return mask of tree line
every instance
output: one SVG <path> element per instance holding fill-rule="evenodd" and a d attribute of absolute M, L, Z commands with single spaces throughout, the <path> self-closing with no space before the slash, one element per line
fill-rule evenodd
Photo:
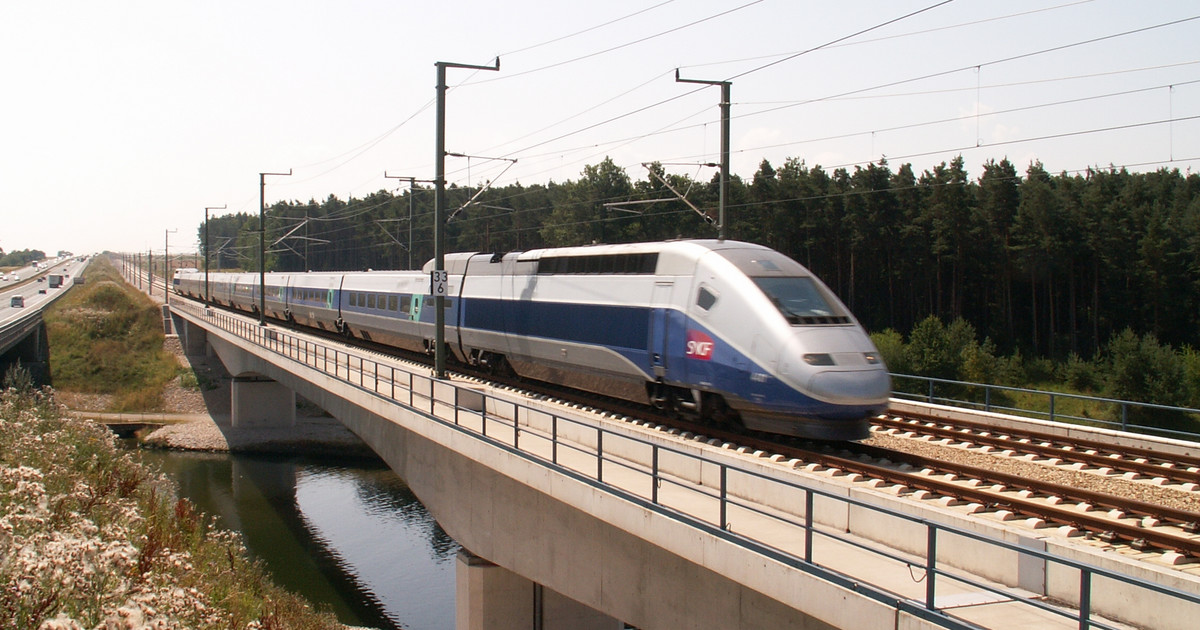
<path fill-rule="evenodd" d="M 30 249 L 19 250 L 7 253 L 0 249 L 0 267 L 23 267 L 34 261 L 39 261 L 45 259 L 46 255 L 42 250 Z"/>
<path fill-rule="evenodd" d="M 1179 347 L 1200 345 L 1200 175 L 1167 169 L 1143 173 L 1113 168 L 1051 174 L 1040 162 L 1031 163 L 1021 175 L 1008 159 L 987 161 L 976 178 L 969 175 L 959 157 L 917 174 L 909 163 L 894 170 L 886 160 L 860 168 L 828 170 L 792 157 L 776 168 L 764 160 L 750 180 L 732 176 L 727 193 L 727 238 L 767 245 L 805 264 L 841 297 L 870 331 L 909 331 L 930 315 L 947 322 L 963 319 L 1002 353 L 1019 352 L 1058 359 L 1098 356 L 1115 336 L 1127 329 Z M 684 238 L 715 238 L 718 230 L 692 206 L 716 219 L 719 181 L 666 173 L 660 164 L 637 181 L 608 158 L 584 168 L 577 180 L 478 189 L 452 186 L 447 189 L 447 251 L 511 251 L 542 247 Z M 433 189 L 421 187 L 397 193 L 382 190 L 362 198 L 277 202 L 266 211 L 267 269 L 286 271 L 418 268 L 433 256 Z M 258 215 L 241 213 L 212 218 L 208 245 L 215 268 L 258 269 Z M 660 183 L 660 177 L 686 198 L 689 205 Z"/>

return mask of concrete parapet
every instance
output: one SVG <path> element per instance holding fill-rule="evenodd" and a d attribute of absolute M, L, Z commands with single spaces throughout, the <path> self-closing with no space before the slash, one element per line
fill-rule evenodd
<path fill-rule="evenodd" d="M 1200 606 L 1145 589 L 1130 589 L 1127 585 L 1103 577 L 1092 577 L 1091 605 L 1093 612 L 1119 621 L 1136 620 L 1139 626 L 1161 630 L 1190 630 L 1196 628 L 1200 613 Z M 1095 554 L 1058 540 L 1046 539 L 1047 551 L 1058 556 L 1097 566 L 1115 572 L 1187 592 L 1200 592 L 1200 578 L 1183 572 L 1161 572 L 1141 561 L 1114 554 Z M 1046 596 L 1077 606 L 1081 572 L 1077 569 L 1058 564 L 1049 564 L 1046 576 Z"/>

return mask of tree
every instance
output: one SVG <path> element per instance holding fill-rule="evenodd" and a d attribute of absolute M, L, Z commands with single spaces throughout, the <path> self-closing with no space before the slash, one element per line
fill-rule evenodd
<path fill-rule="evenodd" d="M 1129 328 L 1110 339 L 1107 349 L 1107 357 L 1109 365 L 1107 390 L 1108 396 L 1118 399 L 1139 402 L 1150 402 L 1162 405 L 1181 405 L 1187 403 L 1183 363 L 1170 346 L 1161 344 L 1153 334 L 1148 333 L 1140 337 Z M 1136 423 L 1160 426 L 1174 426 L 1181 418 L 1158 411 L 1137 409 L 1128 412 L 1134 416 L 1130 420 Z"/>
<path fill-rule="evenodd" d="M 1001 338 L 1010 342 L 1015 338 L 1012 289 L 1013 285 L 1012 229 L 1020 203 L 1019 180 L 1014 165 L 1006 158 L 997 163 L 992 159 L 984 164 L 977 191 L 977 207 L 985 227 L 984 256 L 992 262 L 991 271 L 985 283 L 986 306 L 981 313 L 986 318 L 992 313 L 999 313 L 999 320 L 994 326 L 981 322 L 992 335 L 1000 334 Z"/>
<path fill-rule="evenodd" d="M 972 198 L 974 194 L 969 188 L 962 157 L 958 156 L 948 165 L 944 162 L 922 176 L 921 182 L 927 194 L 924 205 L 925 222 L 929 228 L 931 251 L 935 257 L 937 277 L 936 314 L 948 314 L 954 317 L 961 316 L 963 309 L 963 280 L 968 267 L 969 245 L 977 231 L 972 224 Z"/>
<path fill-rule="evenodd" d="M 624 170 L 616 166 L 607 156 L 599 165 L 585 167 L 580 181 L 567 185 L 566 199 L 556 203 L 542 234 L 546 241 L 553 246 L 578 245 L 595 242 L 626 242 L 631 235 L 626 235 L 604 204 L 611 202 L 632 200 L 634 189 L 629 177 Z"/>

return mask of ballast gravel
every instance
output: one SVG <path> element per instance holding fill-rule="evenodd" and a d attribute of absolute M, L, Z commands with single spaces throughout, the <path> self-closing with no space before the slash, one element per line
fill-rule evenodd
<path fill-rule="evenodd" d="M 986 453 L 959 446 L 948 445 L 915 438 L 906 438 L 875 432 L 864 444 L 944 461 L 1023 477 L 1145 502 L 1166 507 L 1200 513 L 1200 493 L 1128 479 L 1115 475 L 1104 475 L 1094 472 L 1071 470 L 1061 466 L 1018 459 L 996 453 Z"/>

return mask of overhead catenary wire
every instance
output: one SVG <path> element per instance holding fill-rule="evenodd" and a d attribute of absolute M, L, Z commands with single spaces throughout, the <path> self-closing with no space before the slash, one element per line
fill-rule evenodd
<path fill-rule="evenodd" d="M 836 99 L 903 84 L 910 83 L 991 65 L 1005 63 L 1067 49 L 1177 25 L 1199 19 L 1200 16 L 1194 16 L 1069 43 L 956 68 L 856 89 L 840 93 L 735 116 L 735 120 L 808 104 Z M 525 148 L 527 150 L 548 144 L 586 130 L 598 127 L 683 97 L 693 93 L 689 92 L 619 115 L 580 129 Z M 760 70 L 776 63 L 772 62 L 754 70 Z M 937 6 L 945 2 L 925 8 L 921 12 Z M 750 71 L 733 76 L 734 78 L 745 75 Z M 821 47 L 815 47 L 804 52 L 811 52 Z M 846 38 L 842 37 L 833 41 L 842 41 Z M 859 32 L 873 30 L 876 26 Z M 637 138 L 649 137 L 649 133 Z M 513 152 L 519 155 L 521 151 Z"/>
<path fill-rule="evenodd" d="M 1122 126 L 1112 126 L 1104 128 L 1104 130 L 1090 131 L 1085 131 L 1067 132 L 1067 137 L 1071 134 L 1096 133 L 1107 131 L 1118 130 L 1118 128 L 1127 128 Z M 913 125 L 934 124 L 938 121 L 927 121 L 925 122 L 916 122 L 916 124 L 904 125 L 892 127 L 884 128 L 884 130 L 873 130 L 876 132 L 891 130 L 894 128 L 904 128 Z M 1048 134 L 1048 136 L 1033 138 L 1022 140 L 1012 140 L 1013 143 L 1020 142 L 1035 142 L 1033 140 L 1060 137 L 1064 136 L 1055 136 L 1055 134 Z M 641 134 L 641 136 L 631 136 L 632 139 L 648 138 L 648 134 Z M 757 146 L 759 147 L 756 149 L 773 148 L 780 145 L 767 145 L 765 146 Z M 936 154 L 936 152 L 932 151 L 927 154 L 911 154 L 914 156 L 918 156 Z M 741 152 L 752 150 L 752 148 L 745 148 L 738 151 Z M 901 158 L 905 156 L 892 156 L 892 160 L 896 160 L 896 158 Z M 798 142 L 812 142 L 812 140 L 798 140 Z M 1043 106 L 1029 106 L 1032 107 L 1048 107 L 1048 104 L 1043 104 Z M 554 152 L 547 152 L 547 154 L 538 154 L 541 155 L 552 155 Z M 1175 82 L 1175 84 L 1180 84 L 1189 83 L 1191 82 Z M 527 162 L 526 157 L 522 155 L 522 160 Z M 1147 126 L 1155 123 L 1153 122 L 1146 122 Z M 1011 110 L 1006 110 L 1006 112 L 1012 112 L 1017 109 L 1013 109 Z M 1181 118 L 1180 120 L 1191 120 L 1187 118 Z M 870 133 L 869 131 L 865 131 L 857 133 Z M 662 131 L 654 133 L 664 133 L 667 131 Z M 348 215 L 351 210 L 348 209 L 346 211 Z M 869 97 L 883 97 L 877 95 Z M 632 140 L 626 140 L 626 142 L 632 142 Z M 989 115 L 994 114 L 999 114 L 997 113 L 989 113 Z M 1103 37 L 1098 39 L 1103 41 Z M 795 103 L 799 105 L 804 103 Z M 953 120 L 951 119 L 942 119 L 945 120 Z M 1071 101 L 1063 101 L 1067 103 Z M 1133 124 L 1137 126 L 1141 124 Z M 977 66 L 969 66 L 972 67 L 979 67 Z M 1193 17 L 1188 19 L 1194 19 Z M 954 150 L 953 148 L 948 150 Z M 563 152 L 561 150 L 557 152 Z M 1099 41 L 1097 40 L 1091 40 L 1094 41 Z M 1116 35 L 1112 35 L 1111 37 Z"/>
<path fill-rule="evenodd" d="M 567 133 L 556 136 L 546 141 L 524 147 L 523 148 L 509 153 L 509 155 L 516 155 L 521 156 L 523 160 L 528 157 L 526 154 L 529 150 L 552 144 L 563 139 L 568 138 L 577 133 L 581 133 L 588 130 L 593 129 L 626 117 L 634 115 L 649 108 L 640 108 L 615 117 L 611 117 L 603 121 L 574 130 Z M 765 64 L 753 70 L 746 71 L 747 73 L 757 71 L 758 69 L 765 68 L 795 56 L 795 53 L 793 55 L 782 60 L 777 60 L 770 63 L 772 64 Z M 564 119 L 557 124 L 561 124 L 575 118 L 593 109 L 589 109 L 572 116 Z M 543 129 L 528 133 L 518 138 L 518 139 L 528 137 L 534 135 L 554 126 L 553 124 L 552 126 L 543 128 Z M 673 98 L 662 101 L 650 106 L 651 107 L 664 104 L 677 99 Z M 599 25 L 595 28 L 609 24 L 615 23 L 625 18 L 619 18 L 616 20 L 612 20 L 603 24 Z M 945 3 L 938 3 L 920 10 L 921 11 L 925 11 Z M 513 76 L 511 73 L 506 75 L 506 77 L 498 77 L 495 79 L 487 79 L 490 81 Z M 881 25 L 876 25 L 876 27 L 872 27 L 872 29 L 865 29 L 859 32 L 860 33 L 877 28 Z M 873 86 L 870 88 L 864 88 L 864 90 L 869 89 L 880 89 L 880 86 Z M 516 49 L 519 50 L 526 50 L 537 46 L 539 45 L 535 45 L 524 49 Z M 367 145 L 359 145 L 365 147 L 358 153 L 361 154 L 362 150 L 369 148 Z M 1056 7 L 1049 7 L 1045 9 L 1039 9 L 1038 11 L 1048 10 Z M 1073 3 L 1066 5 L 1059 5 L 1062 6 L 1072 6 L 1079 3 Z M 1030 12 L 1023 12 L 1013 15 L 1024 15 Z M 844 38 L 838 38 L 838 42 L 844 41 L 847 38 L 843 37 Z M 967 22 L 966 24 L 973 24 L 981 21 Z M 918 80 L 921 78 L 927 78 L 928 74 L 924 76 L 913 80 Z M 950 28 L 956 25 L 945 27 L 939 27 L 943 29 Z M 827 99 L 838 98 L 838 96 L 834 96 L 832 97 L 826 97 Z M 582 33 L 592 29 L 586 29 L 584 31 L 580 31 L 576 33 Z M 1088 41 L 1098 41 L 1105 38 L 1096 38 L 1098 39 Z M 648 137 L 648 135 L 643 135 L 635 137 Z M 614 99 L 605 100 L 605 103 L 609 102 Z M 997 60 L 989 63 L 996 63 L 1001 60 Z M 740 76 L 746 73 L 742 73 L 733 76 Z M 830 46 L 834 45 L 832 42 L 826 45 Z M 661 6 L 661 2 L 660 4 L 650 8 Z M 1051 50 L 1056 50 L 1062 47 L 1059 47 Z M 681 98 L 687 94 L 678 96 Z M 889 20 L 888 23 L 895 21 L 893 20 Z M 511 140 L 508 142 L 513 142 L 517 140 Z M 1000 18 L 990 18 L 993 19 L 1002 19 Z M 552 42 L 557 40 L 548 40 Z M 495 145 L 499 147 L 504 145 Z M 888 36 L 891 37 L 899 37 L 897 36 Z M 740 5 L 744 7 L 748 5 Z M 542 42 L 544 44 L 550 42 Z M 563 37 L 570 37 L 569 35 Z M 1007 17 L 1006 15 L 1001 17 Z M 1106 37 L 1112 37 L 1116 35 Z M 852 37 L 851 35 L 846 37 Z M 1078 43 L 1072 45 L 1078 45 Z M 976 67 L 975 65 L 970 67 Z M 805 102 L 811 102 L 810 100 Z M 594 107 L 600 107 L 598 105 Z M 305 179 L 311 179 L 310 177 Z"/>
<path fill-rule="evenodd" d="M 590 53 L 528 70 L 514 73 L 509 73 L 501 77 L 491 78 L 460 85 L 476 85 L 514 78 L 543 71 L 581 61 L 626 48 L 720 18 L 760 3 L 766 0 L 753 0 L 739 6 L 696 20 L 649 35 Z M 948 3 L 954 0 L 943 0 Z"/>

